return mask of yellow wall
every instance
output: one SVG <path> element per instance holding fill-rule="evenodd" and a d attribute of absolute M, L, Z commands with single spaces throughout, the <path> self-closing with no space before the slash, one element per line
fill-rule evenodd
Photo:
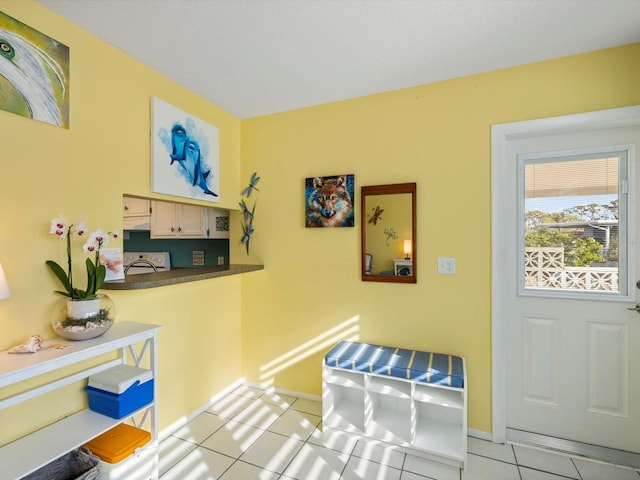
<path fill-rule="evenodd" d="M 1 147 L 0 206 L 0 259 L 10 283 L 13 297 L 0 303 L 0 350 L 7 349 L 37 332 L 49 339 L 54 335 L 49 323 L 49 309 L 58 298 L 52 291 L 60 286 L 43 262 L 49 258 L 65 264 L 64 242 L 49 234 L 50 219 L 62 212 L 70 221 L 84 216 L 89 228 L 122 229 L 121 206 L 123 193 L 159 198 L 172 198 L 150 193 L 150 98 L 158 97 L 218 127 L 220 132 L 221 207 L 236 208 L 240 189 L 240 121 L 33 2 L 18 0 L 0 2 L 0 10 L 63 43 L 70 47 L 70 129 L 66 130 L 0 110 Z M 241 377 L 241 330 L 240 277 L 227 277 L 177 286 L 127 292 L 109 291 L 117 310 L 117 319 L 154 323 L 164 326 L 159 335 L 159 377 L 160 427 L 164 428 L 203 405 L 215 394 Z M 18 407 L 0 412 L 0 444 L 82 407 L 84 397 L 76 386 L 70 386 L 63 393 L 32 401 L 24 408 Z M 79 277 L 84 259 L 80 242 L 73 251 Z"/>
<path fill-rule="evenodd" d="M 639 104 L 640 44 L 581 55 L 252 119 L 242 122 L 100 41 L 31 1 L 3 0 L 0 9 L 71 47 L 71 129 L 61 129 L 0 111 L 2 175 L 0 179 L 0 257 L 14 295 L 0 304 L 0 349 L 10 348 L 36 331 L 52 337 L 47 312 L 56 299 L 52 291 L 58 287 L 43 263 L 47 259 L 64 260 L 63 245 L 48 233 L 50 218 L 61 212 L 73 219 L 84 215 L 90 227 L 119 227 L 122 193 L 163 198 L 150 192 L 149 104 L 153 95 L 221 128 L 221 208 L 236 208 L 240 191 L 254 170 L 262 176 L 250 256 L 238 242 L 239 218 L 236 213 L 232 221 L 231 259 L 235 263 L 265 263 L 265 270 L 245 275 L 132 292 L 111 292 L 120 319 L 161 324 L 159 364 L 160 428 L 166 427 L 204 404 L 210 397 L 240 377 L 297 391 L 319 394 L 321 354 L 339 339 L 346 338 L 464 355 L 468 362 L 470 398 L 469 427 L 490 431 L 491 336 L 490 331 L 490 128 L 492 124 Z M 359 217 L 359 185 L 418 182 L 418 281 L 417 285 L 360 282 L 360 227 L 333 229 L 304 228 L 304 177 L 355 173 L 357 193 L 355 207 Z M 72 385 L 52 400 L 44 399 L 29 407 L 0 412 L 0 444 L 82 406 L 80 388 Z M 457 275 L 436 275 L 436 257 L 456 257 Z"/>
<path fill-rule="evenodd" d="M 243 173 L 257 170 L 263 177 L 256 217 L 253 253 L 265 263 L 264 273 L 243 280 L 243 370 L 248 379 L 272 382 L 279 387 L 319 394 L 321 390 L 320 366 L 322 354 L 334 341 L 345 338 L 462 355 L 467 358 L 469 382 L 469 428 L 491 431 L 491 237 L 490 126 L 494 124 L 640 104 L 640 43 L 628 46 L 518 67 L 247 120 L 242 123 Z M 359 215 L 356 228 L 312 229 L 304 228 L 304 177 L 355 173 L 357 210 L 360 186 L 390 183 L 417 182 L 417 210 L 418 284 L 412 285 L 360 282 Z M 437 275 L 437 257 L 456 257 L 457 275 Z"/>

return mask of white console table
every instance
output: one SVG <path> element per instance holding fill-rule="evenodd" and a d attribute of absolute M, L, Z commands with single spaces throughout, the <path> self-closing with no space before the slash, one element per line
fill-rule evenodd
<path fill-rule="evenodd" d="M 98 338 L 82 341 L 71 341 L 60 338 L 45 341 L 40 352 L 29 354 L 12 354 L 0 351 L 0 410 L 16 405 L 22 402 L 84 379 L 93 374 L 119 364 L 127 363 L 139 366 L 148 357 L 149 366 L 157 379 L 157 332 L 160 326 L 131 322 L 116 322 L 108 332 Z M 157 381 L 154 381 L 154 401 L 125 418 L 114 419 L 86 409 L 69 416 L 0 448 L 0 464 L 3 478 L 18 479 L 36 470 L 122 422 L 130 420 L 136 427 L 146 423 L 150 424 L 151 444 L 156 450 L 152 479 L 158 479 L 158 463 L 157 448 L 158 442 L 156 392 Z M 117 358 L 64 377 L 45 381 L 42 385 L 8 396 L 3 395 L 4 388 L 110 352 L 119 352 Z M 64 345 L 63 349 L 51 349 L 51 345 Z"/>
<path fill-rule="evenodd" d="M 394 275 L 398 275 L 409 276 L 413 275 L 413 261 L 410 259 L 394 259 Z"/>
<path fill-rule="evenodd" d="M 407 351 L 404 360 L 411 359 L 403 364 L 403 352 L 392 347 L 381 347 L 353 342 L 340 342 L 325 358 L 323 369 L 323 428 L 326 433 L 341 433 L 373 440 L 395 449 L 465 469 L 467 454 L 467 412 L 466 367 L 464 359 L 446 355 Z M 414 359 L 422 355 L 431 355 L 431 361 L 427 360 L 424 370 L 418 370 Z M 438 371 L 433 362 L 433 356 L 440 357 L 448 368 Z M 452 376 L 452 358 L 459 364 L 459 373 Z M 394 352 L 390 355 L 381 353 L 385 350 Z"/>

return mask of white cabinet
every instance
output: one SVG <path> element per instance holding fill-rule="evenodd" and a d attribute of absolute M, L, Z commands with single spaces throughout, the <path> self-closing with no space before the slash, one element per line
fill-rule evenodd
<path fill-rule="evenodd" d="M 207 208 L 208 226 L 208 238 L 217 239 L 229 239 L 229 211 L 216 208 Z"/>
<path fill-rule="evenodd" d="M 151 227 L 150 238 L 207 238 L 207 215 L 206 208 L 200 206 L 158 201 L 152 201 Z"/>
<path fill-rule="evenodd" d="M 466 464 L 467 448 L 467 401 L 465 387 L 459 388 L 402 379 L 395 377 L 331 367 L 325 364 L 323 368 L 323 427 L 326 432 L 339 432 L 374 440 L 408 453 L 463 468 Z M 466 368 L 463 381 L 466 386 Z"/>
<path fill-rule="evenodd" d="M 150 200 L 146 199 L 139 198 L 133 197 L 123 196 L 123 217 L 150 216 Z"/>
<path fill-rule="evenodd" d="M 151 209 L 150 200 L 132 197 L 123 196 L 123 230 L 150 230 L 150 223 Z"/>
<path fill-rule="evenodd" d="M 160 326 L 129 322 L 116 322 L 108 332 L 98 338 L 82 341 L 69 341 L 57 338 L 44 342 L 42 351 L 32 354 L 12 354 L 0 351 L 0 410 L 4 409 L 86 378 L 93 374 L 119 364 L 126 363 L 151 369 L 154 373 L 154 402 L 122 419 L 114 419 L 86 409 L 62 419 L 0 448 L 0 464 L 2 468 L 2 478 L 18 479 L 34 471 L 70 451 L 81 446 L 91 439 L 127 420 L 151 432 L 151 442 L 148 446 L 156 451 L 151 460 L 153 464 L 153 479 L 158 479 L 158 445 L 156 393 L 157 371 L 157 331 Z M 42 385 L 6 395 L 7 390 L 16 391 L 12 386 L 40 376 L 102 355 L 100 364 L 85 367 L 73 374 L 61 371 L 62 377 L 52 379 L 50 375 L 42 379 Z M 108 361 L 103 355 L 110 352 L 118 352 L 117 358 Z M 51 344 L 69 345 L 61 349 L 47 349 Z"/>

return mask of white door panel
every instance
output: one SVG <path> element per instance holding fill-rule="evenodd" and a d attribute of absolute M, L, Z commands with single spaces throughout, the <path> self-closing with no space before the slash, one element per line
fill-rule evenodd
<path fill-rule="evenodd" d="M 629 393 L 630 389 L 629 368 L 629 327 L 628 323 L 591 320 L 587 322 L 588 336 L 587 354 L 588 358 L 587 379 L 588 389 L 587 410 L 591 413 L 621 417 L 629 417 Z"/>
<path fill-rule="evenodd" d="M 565 297 L 528 291 L 523 295 L 518 294 L 524 261 L 518 258 L 519 211 L 517 155 L 573 150 L 604 146 L 625 145 L 640 145 L 640 125 L 622 126 L 605 130 L 597 129 L 581 132 L 542 132 L 511 137 L 504 145 L 504 163 L 492 166 L 506 169 L 494 177 L 494 236 L 499 236 L 494 242 L 494 328 L 504 326 L 504 332 L 496 332 L 498 354 L 493 359 L 503 359 L 504 364 L 494 371 L 498 382 L 504 374 L 504 427 L 633 452 L 640 452 L 640 314 L 628 310 L 636 298 L 636 272 L 640 271 L 637 253 L 638 223 L 636 218 L 638 176 L 634 154 L 630 160 L 629 209 L 635 216 L 630 219 L 628 235 L 628 271 L 623 271 L 630 291 L 612 295 L 574 294 Z M 501 389 L 497 388 L 496 402 L 501 402 Z M 505 178 L 505 182 L 495 182 L 496 177 Z"/>
<path fill-rule="evenodd" d="M 557 318 L 549 318 L 526 316 L 522 318 L 522 352 L 523 360 L 522 378 L 523 388 L 522 401 L 556 407 L 560 405 L 558 382 L 560 362 L 559 347 L 560 343 L 559 332 L 559 322 Z"/>

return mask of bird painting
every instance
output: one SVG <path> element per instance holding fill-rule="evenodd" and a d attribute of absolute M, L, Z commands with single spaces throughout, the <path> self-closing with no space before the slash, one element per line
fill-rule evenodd
<path fill-rule="evenodd" d="M 68 68 L 69 48 L 22 23 L 0 12 L 0 76 L 5 80 L 0 82 L 0 108 L 8 111 L 61 127 L 68 128 Z M 40 38 L 37 44 L 28 39 Z"/>

